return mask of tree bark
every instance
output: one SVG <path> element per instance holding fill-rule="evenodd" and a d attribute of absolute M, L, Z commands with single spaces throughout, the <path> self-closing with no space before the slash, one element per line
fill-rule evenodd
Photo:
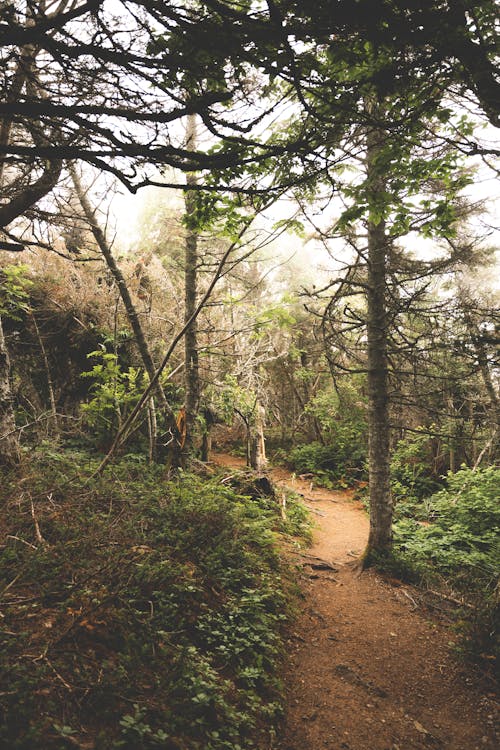
<path fill-rule="evenodd" d="M 0 227 L 5 227 L 17 218 L 22 215 L 55 187 L 60 179 L 63 163 L 61 159 L 45 160 L 43 172 L 36 181 L 21 188 L 7 202 L 0 205 Z M 7 93 L 6 103 L 14 103 L 18 101 L 23 89 L 31 79 L 36 80 L 35 67 L 35 60 L 37 53 L 36 47 L 32 45 L 25 45 L 21 50 L 18 63 L 13 75 L 10 89 Z M 5 147 L 10 144 L 13 118 L 7 116 L 1 119 L 0 132 L 0 146 Z M 0 160 L 0 186 L 3 181 L 6 161 Z M 47 139 L 34 137 L 38 145 L 45 145 Z"/>
<path fill-rule="evenodd" d="M 390 433 L 388 377 L 386 289 L 386 269 L 388 242 L 384 220 L 371 213 L 368 222 L 368 279 L 367 304 L 368 407 L 369 463 L 370 532 L 365 557 L 366 564 L 372 558 L 382 555 L 390 549 L 392 538 L 393 503 L 390 488 Z M 375 205 L 379 204 L 377 194 L 384 190 L 384 180 L 377 167 L 376 160 L 384 136 L 381 131 L 374 129 L 367 134 L 367 155 L 366 160 L 367 180 L 371 185 Z"/>
<path fill-rule="evenodd" d="M 255 409 L 255 415 L 250 422 L 249 439 L 249 463 L 251 468 L 259 472 L 263 470 L 267 462 L 265 450 L 264 425 L 264 409 L 261 403 L 257 401 Z"/>
<path fill-rule="evenodd" d="M 31 310 L 31 317 L 34 327 L 36 336 L 39 344 L 46 375 L 50 404 L 51 405 L 52 423 L 53 432 L 57 435 L 58 431 L 57 411 L 54 387 L 49 361 L 47 353 L 35 315 Z"/>
<path fill-rule="evenodd" d="M 2 321 L 0 316 L 0 465 L 9 466 L 15 465 L 20 459 L 18 436 L 16 430 L 15 419 L 10 381 L 10 362 L 3 331 Z M 7 95 L 7 101 L 15 101 L 19 96 L 25 83 L 25 73 L 23 65 L 18 65 L 13 80 L 11 88 Z M 11 134 L 12 120 L 8 118 L 3 118 L 0 123 L 0 145 L 5 146 L 9 143 Z M 6 160 L 0 160 L 0 188 L 3 184 L 4 172 Z M 0 223 L 0 227 L 9 222 Z"/>
<path fill-rule="evenodd" d="M 16 219 L 48 193 L 57 185 L 62 171 L 62 161 L 53 160 L 47 163 L 47 167 L 37 181 L 18 192 L 7 204 L 0 206 L 0 227 L 6 226 Z"/>
<path fill-rule="evenodd" d="M 472 343 L 474 348 L 481 375 L 486 392 L 488 396 L 492 432 L 497 434 L 500 430 L 500 400 L 494 383 L 488 358 L 488 354 L 480 333 L 477 323 L 473 318 L 467 307 L 467 302 L 461 299 L 461 305 L 464 312 L 465 323 Z"/>
<path fill-rule="evenodd" d="M 151 463 L 156 460 L 157 450 L 157 424 L 155 403 L 154 398 L 150 397 L 148 404 L 148 421 L 149 443 L 149 462 Z"/>
<path fill-rule="evenodd" d="M 18 437 L 16 429 L 11 388 L 10 385 L 10 362 L 3 332 L 2 324 L 0 318 L 0 465 L 11 467 L 19 462 L 20 457 Z"/>
<path fill-rule="evenodd" d="M 209 462 L 212 448 L 212 442 L 211 427 L 207 427 L 204 431 L 202 435 L 201 454 L 201 460 L 204 462 Z"/>
<path fill-rule="evenodd" d="M 193 319 L 186 330 L 184 338 L 185 360 L 185 398 L 186 420 L 186 440 L 184 448 L 185 454 L 189 454 L 193 449 L 196 421 L 200 399 L 199 357 L 198 350 L 198 329 L 197 320 Z M 184 291 L 185 305 L 184 322 L 191 320 L 196 309 L 197 299 L 198 235 L 197 230 L 188 226 L 185 239 L 184 278 Z M 188 222 L 193 217 L 196 207 L 196 194 L 188 188 L 197 184 L 197 179 L 195 173 L 188 173 L 186 177 L 185 209 Z M 187 119 L 186 138 L 186 149 L 195 148 L 197 140 L 197 134 L 196 115 L 189 115 Z"/>
<path fill-rule="evenodd" d="M 26 61 L 32 57 L 35 49 L 29 45 L 22 48 L 16 68 L 12 78 L 11 86 L 5 98 L 6 103 L 15 103 L 19 98 L 25 84 L 28 68 L 31 62 L 27 65 Z M 1 119 L 0 130 L 0 145 L 5 146 L 9 144 L 11 135 L 13 121 L 11 117 L 5 117 Z M 2 184 L 6 161 L 4 158 L 0 163 L 0 185 Z"/>

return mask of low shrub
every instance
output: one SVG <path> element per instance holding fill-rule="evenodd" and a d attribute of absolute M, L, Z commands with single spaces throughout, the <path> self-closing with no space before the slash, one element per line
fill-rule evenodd
<path fill-rule="evenodd" d="M 474 471 L 465 467 L 455 474 L 448 474 L 446 487 L 435 494 L 427 502 L 427 519 L 423 524 L 408 518 L 395 523 L 395 538 L 397 548 L 413 560 L 428 565 L 430 570 L 445 576 L 453 576 L 455 587 L 466 590 L 471 588 L 489 590 L 496 582 L 500 552 L 500 505 L 498 501 L 498 488 L 500 484 L 500 469 L 490 468 Z"/>
<path fill-rule="evenodd" d="M 363 446 L 353 446 L 349 448 L 348 444 L 322 445 L 316 441 L 305 445 L 299 446 L 289 451 L 287 464 L 299 474 L 310 473 L 315 477 L 318 483 L 327 488 L 338 487 L 346 487 L 352 485 L 357 480 L 364 478 L 366 454 Z"/>
<path fill-rule="evenodd" d="M 405 517 L 425 519 L 429 512 L 427 499 L 442 486 L 442 480 L 433 474 L 429 435 L 424 432 L 415 432 L 398 442 L 391 456 L 391 490 L 395 505 L 396 519 Z"/>
<path fill-rule="evenodd" d="M 500 470 L 493 467 L 475 470 L 464 468 L 454 474 L 448 473 L 445 487 L 426 501 L 427 517 L 425 521 L 403 518 L 395 523 L 394 531 L 395 539 L 394 552 L 396 565 L 422 582 L 438 583 L 465 597 L 470 605 L 462 621 L 462 630 L 466 636 L 463 648 L 470 653 L 498 653 L 495 631 L 499 613 L 498 583 L 500 556 L 500 504 L 498 500 L 498 488 L 500 484 Z"/>

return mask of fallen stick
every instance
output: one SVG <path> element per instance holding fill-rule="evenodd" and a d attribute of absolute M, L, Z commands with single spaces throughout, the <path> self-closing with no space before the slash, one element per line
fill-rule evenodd
<path fill-rule="evenodd" d="M 429 593 L 433 595 L 446 601 L 450 601 L 450 602 L 462 607 L 465 607 L 470 609 L 474 609 L 473 605 L 469 603 L 446 594 L 439 592 L 435 590 L 427 589 L 427 593 Z"/>
<path fill-rule="evenodd" d="M 282 520 L 286 522 L 287 521 L 286 506 L 287 501 L 286 500 L 286 494 L 282 492 L 281 505 L 281 509 L 280 507 Z"/>

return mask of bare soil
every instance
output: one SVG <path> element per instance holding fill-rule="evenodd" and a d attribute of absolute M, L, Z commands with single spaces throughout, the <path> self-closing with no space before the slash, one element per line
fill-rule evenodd
<path fill-rule="evenodd" d="M 276 746 L 281 750 L 407 750 L 429 748 L 453 750 L 492 750 L 500 747 L 497 733 L 498 704 L 492 686 L 461 661 L 453 649 L 456 636 L 449 621 L 426 607 L 415 588 L 371 571 L 358 575 L 349 564 L 363 551 L 368 536 L 368 518 L 361 505 L 352 500 L 352 493 L 331 491 L 312 487 L 310 482 L 280 469 L 268 471 L 273 481 L 299 492 L 316 520 L 313 546 L 296 561 L 301 566 L 302 608 L 289 639 L 289 655 L 284 674 L 287 699 L 286 719 Z M 227 467 L 242 467 L 243 461 L 227 454 L 218 454 L 214 461 Z"/>

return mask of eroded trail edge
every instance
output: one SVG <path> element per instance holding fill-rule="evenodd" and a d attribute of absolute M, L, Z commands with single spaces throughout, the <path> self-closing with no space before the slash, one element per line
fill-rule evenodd
<path fill-rule="evenodd" d="M 316 523 L 313 546 L 302 555 L 302 612 L 290 635 L 288 662 L 285 671 L 287 702 L 286 719 L 276 746 L 283 750 L 408 750 L 422 748 L 446 748 L 450 750 L 492 750 L 500 745 L 494 731 L 498 705 L 490 688 L 459 662 L 451 649 L 455 636 L 449 625 L 421 606 L 413 589 L 369 571 L 357 577 L 347 565 L 363 550 L 368 534 L 368 519 L 361 506 L 352 501 L 350 494 L 314 488 L 309 482 L 280 469 L 270 469 L 273 482 L 299 492 L 312 512 Z M 220 453 L 215 462 L 228 468 L 244 466 L 242 460 Z"/>

